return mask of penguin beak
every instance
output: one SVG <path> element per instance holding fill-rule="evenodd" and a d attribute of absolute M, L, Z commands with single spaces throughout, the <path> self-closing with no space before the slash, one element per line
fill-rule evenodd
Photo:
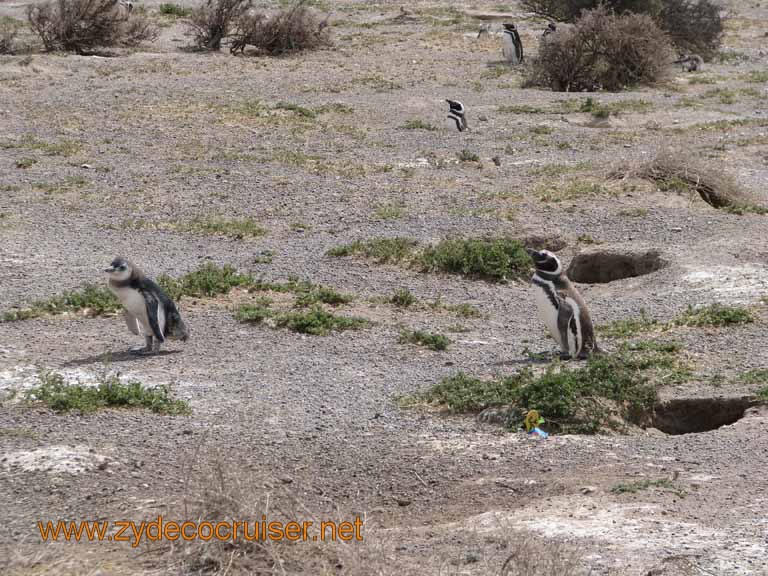
<path fill-rule="evenodd" d="M 526 247 L 525 249 L 529 255 L 530 256 L 535 260 L 539 253 L 538 251 L 531 248 Z"/>
<path fill-rule="evenodd" d="M 105 271 L 103 272 L 107 273 L 111 273 L 115 272 L 115 270 L 114 266 L 112 266 L 103 270 Z"/>

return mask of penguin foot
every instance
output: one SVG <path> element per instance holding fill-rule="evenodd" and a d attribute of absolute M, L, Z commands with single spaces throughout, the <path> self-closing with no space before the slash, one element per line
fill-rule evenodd
<path fill-rule="evenodd" d="M 144 347 L 140 348 L 137 348 L 129 350 L 131 354 L 144 356 L 142 355 L 150 355 L 155 353 L 158 352 L 151 347 Z"/>
<path fill-rule="evenodd" d="M 565 352 L 560 352 L 559 355 L 559 359 L 564 361 L 565 360 L 569 360 L 572 358 L 570 354 Z"/>

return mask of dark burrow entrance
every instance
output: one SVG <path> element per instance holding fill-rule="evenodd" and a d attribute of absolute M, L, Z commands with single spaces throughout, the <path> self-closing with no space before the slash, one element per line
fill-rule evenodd
<path fill-rule="evenodd" d="M 567 274 L 570 279 L 579 283 L 606 283 L 621 279 L 649 274 L 665 267 L 670 263 L 661 258 L 661 253 L 657 250 L 635 251 L 625 251 L 605 249 L 582 252 L 575 256 L 568 267 Z"/>
<path fill-rule="evenodd" d="M 740 398 L 716 398 L 682 399 L 672 400 L 657 405 L 654 409 L 651 420 L 651 426 L 665 433 L 674 435 L 704 432 L 717 429 L 723 426 L 731 424 L 741 419 L 748 408 L 762 403 L 753 397 L 742 397 Z"/>

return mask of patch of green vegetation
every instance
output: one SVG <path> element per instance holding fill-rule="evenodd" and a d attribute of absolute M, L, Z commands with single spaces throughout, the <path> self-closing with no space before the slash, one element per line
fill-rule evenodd
<path fill-rule="evenodd" d="M 193 11 L 178 4 L 172 3 L 162 3 L 159 7 L 159 13 L 166 16 L 170 16 L 178 18 L 188 17 Z"/>
<path fill-rule="evenodd" d="M 366 241 L 355 241 L 350 244 L 340 246 L 332 249 L 327 252 L 328 256 L 336 257 L 351 256 L 349 255 L 359 254 L 372 259 L 379 264 L 400 262 L 412 255 L 418 243 L 415 240 L 407 238 L 398 237 L 394 238 L 377 238 Z"/>
<path fill-rule="evenodd" d="M 511 72 L 511 68 L 507 66 L 501 65 L 496 65 L 483 72 L 481 75 L 481 79 L 497 79 Z"/>
<path fill-rule="evenodd" d="M 579 107 L 579 112 L 588 112 L 597 118 L 605 118 L 625 112 L 645 113 L 653 109 L 653 103 L 639 99 L 631 99 L 607 103 L 602 103 L 595 99 L 588 97 L 582 101 Z"/>
<path fill-rule="evenodd" d="M 530 129 L 531 133 L 538 135 L 548 135 L 553 133 L 554 129 L 548 126 L 543 125 L 539 125 L 534 127 Z"/>
<path fill-rule="evenodd" d="M 265 320 L 271 317 L 274 313 L 270 308 L 273 299 L 266 297 L 258 297 L 254 303 L 241 305 L 235 312 L 235 318 L 238 322 L 260 324 Z"/>
<path fill-rule="evenodd" d="M 720 327 L 750 323 L 754 321 L 752 313 L 746 308 L 738 306 L 732 306 L 716 303 L 707 306 L 697 307 L 689 306 L 687 310 L 679 317 L 674 321 L 674 325 L 696 327 Z"/>
<path fill-rule="evenodd" d="M 309 231 L 311 228 L 311 226 L 307 224 L 300 222 L 294 222 L 289 225 L 290 230 L 294 231 L 299 232 Z"/>
<path fill-rule="evenodd" d="M 757 393 L 757 397 L 763 400 L 768 400 L 768 386 L 761 388 Z"/>
<path fill-rule="evenodd" d="M 402 204 L 394 203 L 378 206 L 374 212 L 374 215 L 378 218 L 384 220 L 390 220 L 402 218 L 405 214 L 405 209 Z"/>
<path fill-rule="evenodd" d="M 743 53 L 729 50 L 730 51 L 721 51 L 717 53 L 715 59 L 718 63 L 729 64 L 736 64 L 749 61 L 749 56 Z"/>
<path fill-rule="evenodd" d="M 631 352 L 635 351 L 650 352 L 660 352 L 666 354 L 678 354 L 682 349 L 682 345 L 677 342 L 665 341 L 646 340 L 642 341 L 625 342 L 620 346 L 621 350 Z"/>
<path fill-rule="evenodd" d="M 405 122 L 403 128 L 411 130 L 420 130 L 435 131 L 436 129 L 433 125 L 427 122 L 417 119 L 415 120 L 409 120 Z"/>
<path fill-rule="evenodd" d="M 387 300 L 387 302 L 401 308 L 407 308 L 417 303 L 418 301 L 416 297 L 406 288 L 403 288 L 393 293 Z"/>
<path fill-rule="evenodd" d="M 690 371 L 671 354 L 656 350 L 625 351 L 610 355 L 596 355 L 575 368 L 556 361 L 542 373 L 535 373 L 530 367 L 510 376 L 489 380 L 478 379 L 461 372 L 444 380 L 416 397 L 418 401 L 445 405 L 454 412 L 478 412 L 490 406 L 511 406 L 512 422 L 520 424 L 528 410 L 536 409 L 545 417 L 550 430 L 565 432 L 594 433 L 605 427 L 616 427 L 615 414 L 628 421 L 640 421 L 657 402 L 656 384 L 680 381 L 691 376 Z"/>
<path fill-rule="evenodd" d="M 501 105 L 497 107 L 498 112 L 502 113 L 521 114 L 542 114 L 549 113 L 549 111 L 543 108 L 535 106 L 524 104 L 519 105 Z"/>
<path fill-rule="evenodd" d="M 400 332 L 399 343 L 408 343 L 426 347 L 435 351 L 441 351 L 446 349 L 451 342 L 450 339 L 443 335 L 420 330 L 410 331 L 412 330 L 404 330 Z"/>
<path fill-rule="evenodd" d="M 738 375 L 737 380 L 742 383 L 747 384 L 760 384 L 764 383 L 768 384 L 768 369 L 754 369 L 742 373 Z"/>
<path fill-rule="evenodd" d="M 644 310 L 642 309 L 639 317 L 622 320 L 617 320 L 609 324 L 598 326 L 596 331 L 610 338 L 627 338 L 659 328 L 662 325 L 656 320 L 647 316 Z"/>
<path fill-rule="evenodd" d="M 460 153 L 456 154 L 460 162 L 479 162 L 480 160 L 479 155 L 467 149 L 463 149 Z"/>
<path fill-rule="evenodd" d="M 87 309 L 94 315 L 99 315 L 116 311 L 120 309 L 120 303 L 113 293 L 106 288 L 92 284 L 86 284 L 81 290 L 66 292 L 59 296 L 55 296 L 45 300 L 34 301 L 29 308 L 8 311 L 3 314 L 2 319 L 5 322 L 17 321 L 35 318 L 49 314 L 53 315 L 76 312 Z"/>
<path fill-rule="evenodd" d="M 722 104 L 728 105 L 736 103 L 737 99 L 737 95 L 736 91 L 727 89 L 717 88 L 706 91 L 702 96 L 704 98 L 718 98 L 719 102 Z"/>
<path fill-rule="evenodd" d="M 267 230 L 262 227 L 251 218 L 233 219 L 227 219 L 219 217 L 206 217 L 189 220 L 169 221 L 153 221 L 137 219 L 124 221 L 121 227 L 132 229 L 147 229 L 172 230 L 187 233 L 195 233 L 211 235 L 220 235 L 238 239 L 258 237 L 266 234 Z"/>
<path fill-rule="evenodd" d="M 333 331 L 356 330 L 369 326 L 370 322 L 364 318 L 333 315 L 316 305 L 306 311 L 276 313 L 273 317 L 276 326 L 283 327 L 295 332 L 313 335 L 326 335 Z"/>
<path fill-rule="evenodd" d="M 446 329 L 447 332 L 454 333 L 467 333 L 471 331 L 471 329 L 459 324 L 453 324 L 455 325 L 448 326 Z"/>
<path fill-rule="evenodd" d="M 669 479 L 663 478 L 664 479 L 650 480 L 646 479 L 627 483 L 620 483 L 611 488 L 611 492 L 615 494 L 634 493 L 651 488 L 660 488 L 666 491 L 672 492 L 679 497 L 682 498 L 686 496 L 686 492 Z"/>
<path fill-rule="evenodd" d="M 761 215 L 768 214 L 768 208 L 750 203 L 739 202 L 720 208 L 726 212 L 738 215 L 752 214 Z"/>
<path fill-rule="evenodd" d="M 564 164 L 550 164 L 534 168 L 530 171 L 531 176 L 536 176 L 555 177 L 575 172 L 579 172 L 589 170 L 593 165 L 589 162 L 581 162 L 572 165 Z"/>
<path fill-rule="evenodd" d="M 249 274 L 239 274 L 230 264 L 220 267 L 213 263 L 209 262 L 204 264 L 197 269 L 184 275 L 177 279 L 164 275 L 158 276 L 158 283 L 174 300 L 178 300 L 185 296 L 194 297 L 212 297 L 224 294 L 237 287 L 248 287 L 254 284 L 254 278 Z"/>
<path fill-rule="evenodd" d="M 396 82 L 386 79 L 379 75 L 370 75 L 358 78 L 357 78 L 352 81 L 353 84 L 365 86 L 373 89 L 377 92 L 383 92 L 402 89 L 402 86 Z"/>
<path fill-rule="evenodd" d="M 468 303 L 454 304 L 444 304 L 441 300 L 437 300 L 430 305 L 434 308 L 439 308 L 455 314 L 461 317 L 468 318 L 482 317 L 483 314 L 476 308 Z"/>
<path fill-rule="evenodd" d="M 583 234 L 577 237 L 577 243 L 590 245 L 600 243 L 596 240 L 595 240 L 591 234 Z"/>
<path fill-rule="evenodd" d="M 645 208 L 641 208 L 633 208 L 623 209 L 618 211 L 618 215 L 628 217 L 643 217 L 648 216 L 649 210 Z"/>
<path fill-rule="evenodd" d="M 503 281 L 524 275 L 530 271 L 531 261 L 521 242 L 507 238 L 495 239 L 453 239 L 444 240 L 435 245 L 424 248 L 417 258 L 419 267 L 426 272 L 442 272 L 495 281 Z"/>
<path fill-rule="evenodd" d="M 754 70 L 747 73 L 746 74 L 744 79 L 750 83 L 764 83 L 768 82 L 768 71 L 758 70 Z"/>
<path fill-rule="evenodd" d="M 705 84 L 717 84 L 717 79 L 713 77 L 704 75 L 692 75 L 688 77 L 688 85 Z"/>
<path fill-rule="evenodd" d="M 293 112 L 299 116 L 305 118 L 310 119 L 314 119 L 318 116 L 316 112 L 307 108 L 291 103 L 281 101 L 274 105 L 273 109 L 280 110 L 284 110 Z"/>
<path fill-rule="evenodd" d="M 7 149 L 18 148 L 16 149 L 38 150 L 49 156 L 63 156 L 68 157 L 77 154 L 81 149 L 83 145 L 81 142 L 66 140 L 56 143 L 50 143 L 42 141 L 30 136 L 25 136 L 19 142 L 13 143 L 11 142 L 0 144 L 0 148 Z"/>
<path fill-rule="evenodd" d="M 21 169 L 25 169 L 29 168 L 38 162 L 36 159 L 30 158 L 22 158 L 17 160 L 15 164 L 17 168 Z"/>
<path fill-rule="evenodd" d="M 151 388 L 145 387 L 141 382 L 133 380 L 125 383 L 116 375 L 100 378 L 97 386 L 85 386 L 81 384 L 67 384 L 62 375 L 54 372 L 47 372 L 39 376 L 40 384 L 26 392 L 26 399 L 32 401 L 40 401 L 56 412 L 67 412 L 73 410 L 88 413 L 104 408 L 146 408 L 158 413 L 169 414 L 190 414 L 191 410 L 187 402 L 172 398 L 170 389 L 163 385 Z"/>
<path fill-rule="evenodd" d="M 558 202 L 577 199 L 587 197 L 593 197 L 607 194 L 608 191 L 602 183 L 583 180 L 581 181 L 571 181 L 563 186 L 559 186 L 545 183 L 537 187 L 534 192 L 542 202 Z"/>
<path fill-rule="evenodd" d="M 333 289 L 324 286 L 316 285 L 309 283 L 299 283 L 294 291 L 297 295 L 295 305 L 299 307 L 307 307 L 312 306 L 318 303 L 323 303 L 335 306 L 346 304 L 352 301 L 353 297 L 349 295 L 340 293 Z"/>

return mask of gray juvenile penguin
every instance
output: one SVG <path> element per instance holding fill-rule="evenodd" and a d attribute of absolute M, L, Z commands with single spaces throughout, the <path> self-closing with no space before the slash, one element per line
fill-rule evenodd
<path fill-rule="evenodd" d="M 189 332 L 175 304 L 163 289 L 143 274 L 141 270 L 129 261 L 121 257 L 116 257 L 105 271 L 109 276 L 109 288 L 118 298 L 123 306 L 125 320 L 131 333 L 145 336 L 145 347 L 131 351 L 140 354 L 151 354 L 158 353 L 162 343 L 169 339 L 188 340 Z"/>
<path fill-rule="evenodd" d="M 703 60 L 700 56 L 695 54 L 687 55 L 683 54 L 679 59 L 672 63 L 681 64 L 682 70 L 686 72 L 700 71 L 703 67 Z"/>
<path fill-rule="evenodd" d="M 584 359 L 593 353 L 599 353 L 590 316 L 584 300 L 565 274 L 558 258 L 547 250 L 539 251 L 531 249 L 526 249 L 533 260 L 536 269 L 531 281 L 534 287 L 537 306 L 542 319 L 561 349 L 561 358 L 566 359 L 572 357 Z"/>
<path fill-rule="evenodd" d="M 468 126 L 465 115 L 465 110 L 464 106 L 461 102 L 447 99 L 449 106 L 449 111 L 448 118 L 452 119 L 456 122 L 457 129 L 461 132 L 468 129 Z"/>

